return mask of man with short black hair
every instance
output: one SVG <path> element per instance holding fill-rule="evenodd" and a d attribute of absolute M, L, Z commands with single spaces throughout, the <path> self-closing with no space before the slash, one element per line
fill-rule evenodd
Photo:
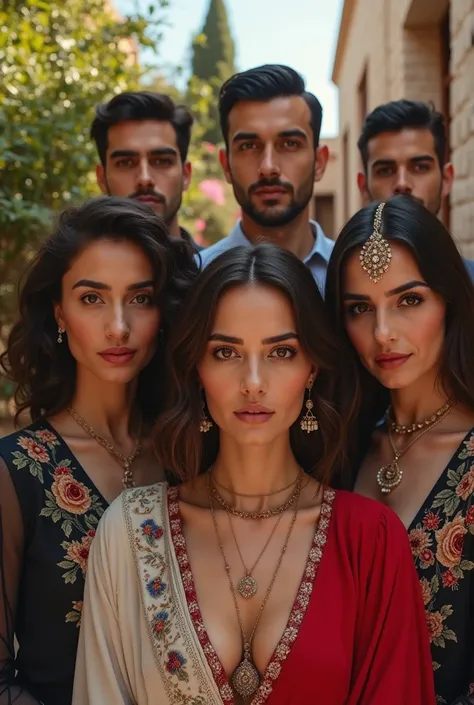
<path fill-rule="evenodd" d="M 429 211 L 436 215 L 439 213 L 443 200 L 449 195 L 453 183 L 454 173 L 452 164 L 446 161 L 447 142 L 444 118 L 430 103 L 402 99 L 378 106 L 366 117 L 358 143 L 363 166 L 363 171 L 358 174 L 358 186 L 365 202 L 376 200 L 383 201 L 396 194 L 408 194 L 422 202 Z M 465 260 L 470 276 L 474 279 L 474 262 Z"/>
<path fill-rule="evenodd" d="M 322 106 L 314 95 L 306 91 L 304 79 L 291 68 L 281 65 L 266 65 L 233 75 L 221 88 L 219 100 L 220 124 L 226 148 L 220 151 L 220 161 L 227 181 L 233 186 L 234 194 L 242 210 L 242 218 L 228 236 L 202 253 L 201 258 L 204 266 L 223 251 L 239 245 L 250 245 L 263 240 L 271 242 L 291 251 L 307 264 L 319 286 L 323 291 L 327 265 L 334 242 L 325 236 L 320 226 L 308 216 L 315 182 L 322 178 L 328 161 L 328 148 L 319 144 L 322 115 Z"/>
<path fill-rule="evenodd" d="M 104 194 L 133 198 L 147 204 L 163 217 L 169 228 L 172 236 L 188 241 L 197 250 L 201 249 L 193 242 L 191 237 L 178 223 L 178 212 L 181 205 L 183 192 L 188 188 L 191 177 L 191 165 L 187 159 L 193 119 L 186 107 L 174 104 L 168 95 L 145 91 L 119 93 L 106 104 L 96 106 L 96 116 L 91 127 L 91 136 L 96 144 L 100 160 L 96 170 L 98 184 Z"/>

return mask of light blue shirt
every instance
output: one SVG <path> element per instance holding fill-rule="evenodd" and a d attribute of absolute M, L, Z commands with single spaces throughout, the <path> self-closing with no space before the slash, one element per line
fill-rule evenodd
<path fill-rule="evenodd" d="M 321 292 L 324 294 L 327 267 L 332 250 L 334 246 L 334 241 L 326 237 L 320 225 L 315 221 L 309 220 L 315 236 L 314 245 L 310 252 L 303 261 L 309 268 Z M 196 257 L 197 263 L 202 263 L 202 268 L 206 267 L 210 262 L 225 251 L 240 246 L 251 246 L 251 242 L 247 238 L 242 229 L 241 220 L 239 220 L 234 227 L 229 235 L 216 243 L 200 252 Z"/>

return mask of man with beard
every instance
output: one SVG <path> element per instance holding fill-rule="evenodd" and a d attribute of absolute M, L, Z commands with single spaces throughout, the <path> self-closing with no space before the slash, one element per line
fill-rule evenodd
<path fill-rule="evenodd" d="M 447 144 L 446 133 L 443 115 L 431 105 L 423 102 L 402 99 L 379 106 L 366 117 L 358 143 L 363 169 L 358 175 L 358 186 L 365 204 L 375 200 L 383 201 L 396 194 L 406 194 L 420 201 L 431 212 L 436 215 L 439 213 L 443 200 L 447 198 L 452 188 L 454 173 L 452 164 L 446 161 Z M 466 266 L 472 278 L 474 278 L 474 262 L 465 259 Z"/>
<path fill-rule="evenodd" d="M 168 95 L 144 91 L 119 93 L 106 104 L 96 106 L 96 116 L 91 127 L 91 137 L 95 141 L 101 163 L 96 168 L 97 180 L 102 192 L 111 196 L 130 197 L 147 204 L 163 217 L 173 237 L 180 238 L 190 243 L 196 251 L 200 250 L 189 234 L 178 225 L 178 212 L 181 205 L 183 192 L 188 188 L 191 177 L 191 165 L 187 160 L 193 118 L 184 106 L 175 105 Z"/>
<path fill-rule="evenodd" d="M 219 100 L 220 124 L 226 148 L 220 151 L 220 161 L 227 181 L 232 185 L 235 197 L 242 209 L 242 217 L 228 236 L 203 252 L 200 256 L 204 267 L 221 252 L 236 246 L 253 244 L 263 241 L 271 242 L 291 251 L 307 264 L 320 288 L 324 289 L 327 264 L 334 244 L 325 236 L 320 226 L 309 218 L 309 206 L 313 193 L 314 183 L 322 178 L 328 161 L 328 148 L 318 145 L 322 118 L 322 108 L 316 97 L 306 91 L 304 79 L 290 67 L 279 65 L 265 65 L 234 75 L 221 88 Z"/>

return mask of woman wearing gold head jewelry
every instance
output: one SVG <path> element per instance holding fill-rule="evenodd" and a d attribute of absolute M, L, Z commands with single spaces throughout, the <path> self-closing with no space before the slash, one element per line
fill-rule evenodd
<path fill-rule="evenodd" d="M 368 411 L 373 421 L 379 419 L 354 483 L 354 491 L 380 500 L 395 510 L 406 526 L 422 590 L 430 636 L 438 703 L 465 702 L 474 689 L 474 486 L 474 290 L 454 241 L 439 220 L 413 199 L 399 195 L 386 203 L 364 207 L 347 223 L 336 242 L 328 273 L 327 303 L 352 344 L 362 400 L 361 417 Z"/>

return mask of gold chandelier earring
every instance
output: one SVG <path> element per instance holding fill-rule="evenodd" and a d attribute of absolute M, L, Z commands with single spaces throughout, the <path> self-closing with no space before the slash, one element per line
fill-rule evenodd
<path fill-rule="evenodd" d="M 300 422 L 301 430 L 307 433 L 310 433 L 318 430 L 319 426 L 318 422 L 312 411 L 314 404 L 311 398 L 311 392 L 313 385 L 314 380 L 311 378 L 308 382 L 306 386 L 307 392 L 307 398 L 304 405 L 306 409 L 306 412 L 302 418 Z"/>
<path fill-rule="evenodd" d="M 211 429 L 213 425 L 212 421 L 208 417 L 206 411 L 206 405 L 204 397 L 202 403 L 202 411 L 200 425 L 200 433 L 207 433 Z"/>

